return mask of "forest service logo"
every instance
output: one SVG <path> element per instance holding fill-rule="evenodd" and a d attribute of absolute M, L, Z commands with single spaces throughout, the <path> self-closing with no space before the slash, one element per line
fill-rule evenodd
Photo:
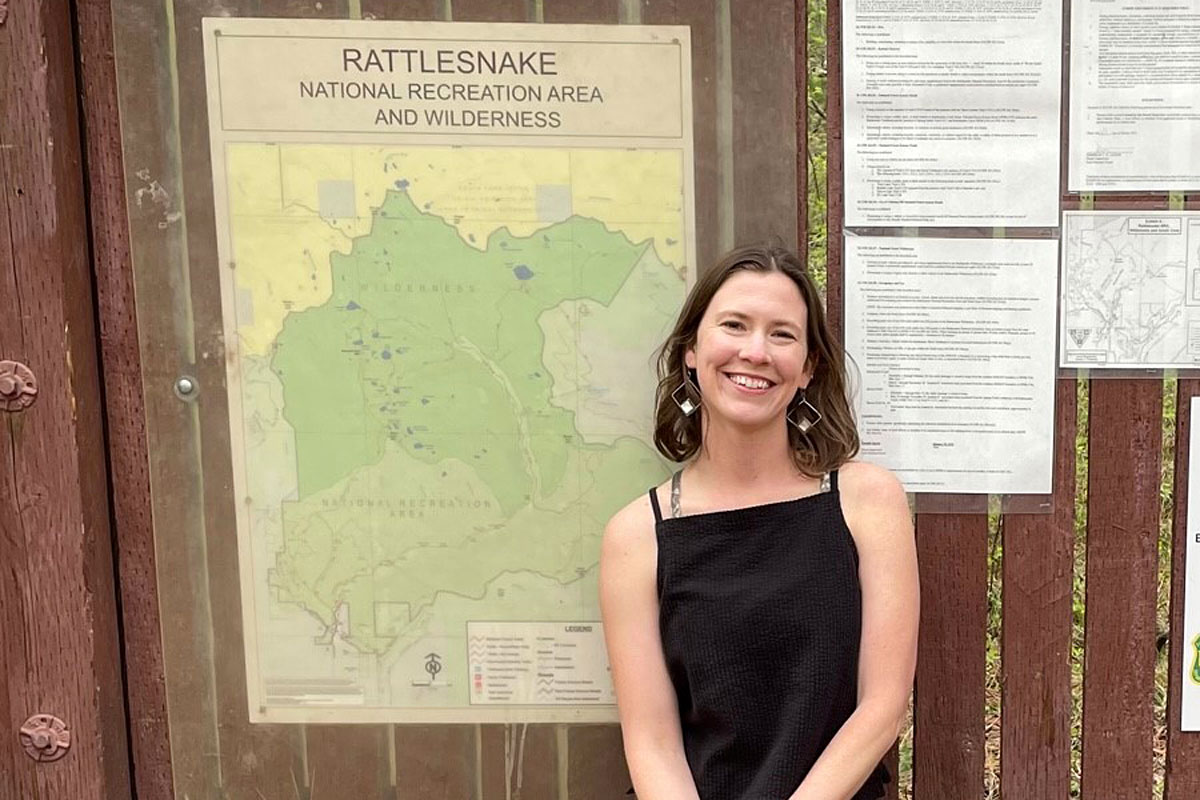
<path fill-rule="evenodd" d="M 1069 328 L 1068 333 L 1075 343 L 1077 347 L 1082 347 L 1087 342 L 1093 330 L 1089 328 Z"/>
<path fill-rule="evenodd" d="M 1200 635 L 1197 635 L 1192 642 L 1193 647 L 1192 660 L 1192 664 L 1189 675 L 1192 682 L 1200 686 Z"/>

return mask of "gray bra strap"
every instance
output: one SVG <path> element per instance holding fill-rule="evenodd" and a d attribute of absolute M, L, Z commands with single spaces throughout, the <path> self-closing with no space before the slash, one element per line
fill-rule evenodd
<path fill-rule="evenodd" d="M 681 516 L 680 493 L 681 474 L 682 470 L 676 472 L 672 475 L 670 498 L 670 510 L 672 518 L 677 518 Z"/>

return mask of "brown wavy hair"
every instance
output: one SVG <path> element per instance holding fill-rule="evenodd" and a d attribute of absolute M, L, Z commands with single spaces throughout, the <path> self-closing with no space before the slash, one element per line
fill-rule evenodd
<path fill-rule="evenodd" d="M 726 255 L 710 270 L 699 279 L 687 297 L 672 331 L 658 352 L 654 441 L 658 450 L 671 461 L 682 462 L 693 457 L 703 446 L 704 403 L 701 398 L 700 409 L 690 417 L 684 415 L 672 398 L 672 393 L 684 382 L 686 373 L 685 353 L 696 344 L 698 327 L 714 295 L 729 277 L 739 271 L 783 273 L 797 285 L 807 309 L 807 342 L 813 373 L 804 395 L 821 413 L 822 420 L 805 434 L 787 424 L 790 447 L 795 465 L 805 476 L 818 477 L 850 460 L 859 451 L 859 438 L 847 394 L 842 345 L 830 333 L 818 288 L 795 253 L 772 243 L 737 248 Z"/>

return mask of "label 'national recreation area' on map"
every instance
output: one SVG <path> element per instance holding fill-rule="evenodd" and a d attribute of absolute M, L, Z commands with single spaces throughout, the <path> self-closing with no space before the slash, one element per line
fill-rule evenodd
<path fill-rule="evenodd" d="M 605 652 L 602 625 L 598 622 L 473 622 L 468 622 L 469 667 L 472 705 L 607 705 L 616 703 Z"/>

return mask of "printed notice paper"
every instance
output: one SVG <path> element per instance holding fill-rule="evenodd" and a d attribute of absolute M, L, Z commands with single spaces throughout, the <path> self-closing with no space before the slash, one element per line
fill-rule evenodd
<path fill-rule="evenodd" d="M 617 719 L 598 606 L 598 563 L 604 524 L 629 499 L 670 475 L 653 442 L 654 349 L 669 333 L 694 271 L 689 32 L 681 27 L 222 19 L 205 19 L 206 69 L 226 362 L 249 711 L 254 722 L 612 722 Z"/>
<path fill-rule="evenodd" d="M 846 241 L 846 348 L 861 374 L 857 405 L 863 457 L 894 470 L 909 492 L 1043 494 L 1051 492 L 1053 450 L 1055 297 L 1057 241 L 1048 240 L 948 239 L 847 236 Z"/>
<path fill-rule="evenodd" d="M 1071 11 L 1070 123 L 1068 188 L 1072 191 L 1183 191 L 1200 189 L 1200 0 L 1072 0 Z"/>
<path fill-rule="evenodd" d="M 1183 640 L 1177 643 L 1172 642 L 1172 647 L 1179 647 L 1182 651 L 1181 710 L 1181 731 L 1200 731 L 1200 423 L 1200 396 L 1191 399 L 1191 429 L 1190 436 L 1184 601 Z"/>
<path fill-rule="evenodd" d="M 1058 221 L 1062 1 L 1058 0 L 858 0 L 843 3 L 846 226 L 1056 226 Z"/>
<path fill-rule="evenodd" d="M 1060 364 L 1065 367 L 1114 368 L 1151 368 L 1194 367 L 1200 363 L 1200 212 L 1079 212 L 1064 212 L 1062 230 L 1061 331 Z"/>

